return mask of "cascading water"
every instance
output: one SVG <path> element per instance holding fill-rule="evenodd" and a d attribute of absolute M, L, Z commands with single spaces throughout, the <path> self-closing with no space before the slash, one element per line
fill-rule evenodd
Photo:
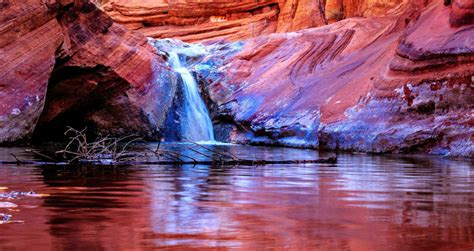
<path fill-rule="evenodd" d="M 173 70 L 181 77 L 182 83 L 182 93 L 183 97 L 179 124 L 181 128 L 180 137 L 181 140 L 197 142 L 202 142 L 204 141 L 211 142 L 215 141 L 213 127 L 207 108 L 200 94 L 197 82 L 190 70 L 186 68 L 186 59 L 189 58 L 199 57 L 205 54 L 205 50 L 199 45 L 190 45 L 174 40 L 163 40 L 161 41 L 156 41 L 155 45 L 158 49 L 166 51 L 168 58 L 168 62 Z M 163 48 L 163 45 L 158 43 L 166 43 L 166 48 Z"/>
<path fill-rule="evenodd" d="M 182 66 L 180 58 L 177 52 L 172 51 L 168 52 L 170 57 L 169 61 L 174 71 L 175 71 L 180 75 L 183 82 L 184 94 L 185 101 L 184 105 L 187 123 L 183 128 L 183 137 L 191 141 L 214 141 L 214 137 L 213 126 L 207 109 L 200 95 L 197 83 L 194 77 L 189 70 Z"/>

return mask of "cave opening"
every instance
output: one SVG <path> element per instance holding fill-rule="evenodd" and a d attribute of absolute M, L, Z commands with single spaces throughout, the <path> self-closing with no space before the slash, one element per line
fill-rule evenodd
<path fill-rule="evenodd" d="M 80 130 L 87 128 L 87 133 L 88 137 L 94 138 L 98 136 L 99 132 L 94 114 L 104 108 L 114 96 L 124 93 L 127 87 L 127 82 L 118 76 L 108 68 L 99 64 L 98 66 L 88 68 L 72 66 L 56 66 L 49 80 L 44 107 L 33 134 L 32 141 L 33 144 L 40 144 L 54 142 L 64 142 L 69 137 L 64 135 L 65 131 L 70 127 Z"/>

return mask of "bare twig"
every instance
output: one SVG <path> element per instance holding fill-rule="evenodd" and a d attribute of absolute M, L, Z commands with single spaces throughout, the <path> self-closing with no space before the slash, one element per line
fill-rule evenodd
<path fill-rule="evenodd" d="M 214 157 L 203 153 L 197 150 L 192 148 L 193 147 L 187 147 L 185 148 L 191 151 L 201 155 L 210 159 L 211 160 L 215 159 L 214 158 Z"/>
<path fill-rule="evenodd" d="M 199 144 L 195 142 L 190 141 L 186 141 L 186 142 L 191 143 L 205 149 L 209 151 L 217 154 L 223 156 L 229 157 L 234 160 L 235 160 L 239 159 L 234 155 L 230 153 L 223 153 L 218 151 L 205 146 L 201 144 Z"/>
<path fill-rule="evenodd" d="M 70 135 L 69 141 L 64 149 L 56 152 L 56 154 L 62 154 L 66 163 L 36 151 L 30 151 L 48 160 L 51 162 L 41 162 L 52 164 L 67 164 L 72 162 L 83 161 L 90 163 L 96 163 L 103 164 L 103 160 L 108 160 L 112 165 L 123 164 L 160 164 L 164 165 L 177 164 L 193 164 L 212 165 L 216 164 L 224 166 L 245 165 L 249 166 L 254 165 L 287 164 L 327 163 L 333 164 L 337 162 L 337 157 L 332 157 L 324 159 L 300 160 L 265 160 L 241 159 L 230 153 L 225 153 L 194 142 L 189 142 L 195 146 L 186 146 L 184 148 L 208 159 L 204 160 L 183 154 L 181 150 L 170 150 L 160 149 L 160 145 L 154 150 L 144 147 L 145 150 L 153 152 L 159 159 L 148 161 L 149 160 L 136 161 L 137 155 L 128 152 L 127 147 L 141 139 L 133 135 L 119 138 L 115 138 L 107 136 L 101 136 L 95 141 L 89 143 L 86 134 L 86 129 L 79 130 L 69 127 L 65 134 Z M 34 161 L 22 162 L 16 156 L 12 154 L 17 162 L 0 162 L 5 164 L 12 163 L 37 163 Z M 204 151 L 198 148 L 206 150 Z"/>
<path fill-rule="evenodd" d="M 14 157 L 17 163 L 18 164 L 22 163 L 22 161 L 18 159 L 16 155 L 12 153 L 9 154 Z"/>
<path fill-rule="evenodd" d="M 80 131 L 70 127 L 68 129 L 65 133 L 65 135 L 72 134 L 66 147 L 62 150 L 56 152 L 56 154 L 62 154 L 64 158 L 70 162 L 79 161 L 98 161 L 106 159 L 110 159 L 115 162 L 131 157 L 127 150 L 130 144 L 142 140 L 134 135 L 130 135 L 119 138 L 115 138 L 107 136 L 103 137 L 100 135 L 96 141 L 88 142 L 86 134 L 86 128 Z"/>
<path fill-rule="evenodd" d="M 176 156 L 176 153 L 173 152 L 173 153 L 165 151 L 161 151 L 157 153 L 158 156 L 162 156 L 160 155 L 163 154 L 176 161 L 179 163 L 183 163 L 183 160 L 179 157 L 181 156 Z"/>
<path fill-rule="evenodd" d="M 29 152 L 37 155 L 43 158 L 47 159 L 51 161 L 55 161 L 57 160 L 52 157 L 37 151 L 31 149 L 27 149 L 26 151 L 25 149 L 25 152 Z"/>
<path fill-rule="evenodd" d="M 240 165 L 247 166 L 264 165 L 287 164 L 337 164 L 337 157 L 330 157 L 328 158 L 308 160 L 251 160 L 247 159 L 231 160 L 226 160 L 217 162 L 212 160 L 202 160 L 185 161 L 180 159 L 170 160 L 139 161 L 127 161 L 115 162 L 111 164 L 118 165 L 120 164 L 125 165 L 167 165 L 182 164 L 180 165 L 190 164 L 211 165 L 218 164 L 222 166 L 233 166 Z M 71 163 L 69 162 L 61 162 L 55 161 L 53 162 L 41 162 L 42 164 L 63 165 Z M 5 161 L 0 160 L 0 164 L 17 164 L 17 162 Z M 38 164 L 38 161 L 25 161 L 21 164 Z M 100 160 L 90 161 L 93 163 L 100 163 Z M 167 153 L 171 156 L 178 158 L 170 153 Z"/>
<path fill-rule="evenodd" d="M 191 160 L 196 163 L 200 162 L 196 159 L 187 155 L 173 151 L 162 150 L 156 149 L 157 150 L 153 151 L 157 156 L 162 156 L 159 154 L 164 154 L 168 156 L 172 156 L 172 158 L 177 159 L 181 162 L 184 161 L 180 158 L 182 157 L 187 158 Z"/>

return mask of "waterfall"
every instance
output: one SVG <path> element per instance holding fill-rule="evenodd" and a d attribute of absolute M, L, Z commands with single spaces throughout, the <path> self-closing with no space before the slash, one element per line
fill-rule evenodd
<path fill-rule="evenodd" d="M 191 72 L 186 67 L 186 57 L 191 57 L 201 55 L 203 49 L 199 46 L 190 46 L 188 45 L 184 47 L 170 47 L 167 51 L 168 57 L 168 61 L 172 69 L 182 78 L 183 87 L 184 104 L 182 104 L 184 109 L 184 115 L 180 124 L 181 128 L 181 136 L 183 140 L 196 142 L 201 141 L 214 141 L 214 135 L 213 126 L 206 106 L 200 94 L 197 82 Z"/>

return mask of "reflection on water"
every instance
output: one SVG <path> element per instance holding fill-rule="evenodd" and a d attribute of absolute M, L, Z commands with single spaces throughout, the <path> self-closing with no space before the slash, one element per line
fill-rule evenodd
<path fill-rule="evenodd" d="M 408 250 L 417 249 L 440 250 L 472 250 L 474 246 L 474 170 L 473 163 L 432 158 L 391 156 L 339 155 L 338 164 L 299 165 L 241 166 L 237 167 L 201 166 L 144 166 L 89 168 L 76 168 L 37 166 L 0 166 L 0 193 L 12 191 L 34 191 L 39 194 L 49 194 L 44 197 L 20 197 L 9 201 L 18 205 L 18 209 L 0 209 L 0 213 L 10 213 L 13 219 L 25 222 L 0 225 L 0 249 L 35 247 L 45 249 L 135 249 L 139 248 L 210 249 L 259 249 L 266 247 L 277 249 L 370 250 Z M 248 148 L 248 155 L 263 155 L 267 158 L 307 157 L 316 153 L 292 149 Z M 233 150 L 239 154 L 246 154 L 244 149 Z"/>

